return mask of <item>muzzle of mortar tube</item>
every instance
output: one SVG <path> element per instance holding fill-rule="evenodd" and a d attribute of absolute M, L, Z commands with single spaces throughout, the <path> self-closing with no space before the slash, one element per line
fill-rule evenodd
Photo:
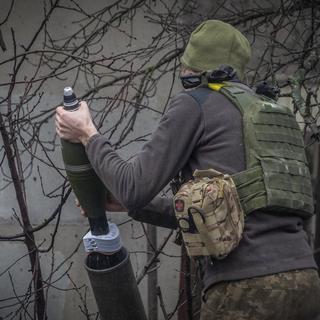
<path fill-rule="evenodd" d="M 134 274 L 128 252 L 123 246 L 117 256 L 114 256 L 114 260 L 116 264 L 105 269 L 94 269 L 89 267 L 88 264 L 89 255 L 86 257 L 85 264 L 97 304 L 100 314 L 102 320 L 147 320 L 145 312 Z M 122 259 L 119 263 L 119 255 L 123 256 Z"/>

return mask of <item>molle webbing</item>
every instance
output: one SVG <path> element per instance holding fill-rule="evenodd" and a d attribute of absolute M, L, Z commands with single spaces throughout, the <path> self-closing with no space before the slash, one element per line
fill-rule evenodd
<path fill-rule="evenodd" d="M 289 211 L 308 218 L 313 213 L 313 205 L 311 181 L 306 159 L 302 134 L 294 116 L 289 108 L 279 105 L 275 101 L 254 94 L 234 85 L 227 84 L 218 91 L 229 99 L 242 113 L 244 138 L 246 157 L 246 170 L 233 176 L 243 209 L 247 214 L 255 210 L 263 208 L 275 211 Z"/>
<path fill-rule="evenodd" d="M 304 148 L 304 144 L 301 131 L 294 116 L 289 108 L 279 105 L 274 101 L 266 97 L 257 95 L 244 89 L 233 82 L 225 82 L 217 84 L 208 84 L 209 88 L 202 87 L 186 92 L 194 98 L 200 106 L 204 103 L 210 93 L 210 89 L 221 93 L 229 99 L 241 112 L 243 121 L 243 132 L 246 156 L 246 170 L 232 176 L 237 188 L 243 210 L 247 214 L 258 209 L 270 209 L 274 212 L 278 211 L 293 212 L 300 216 L 309 217 L 314 213 L 311 180 Z"/>

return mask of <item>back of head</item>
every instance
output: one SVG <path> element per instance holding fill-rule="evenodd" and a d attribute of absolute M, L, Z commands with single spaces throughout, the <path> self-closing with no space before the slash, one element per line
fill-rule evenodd
<path fill-rule="evenodd" d="M 192 33 L 181 60 L 183 65 L 195 71 L 202 71 L 215 70 L 221 65 L 229 65 L 235 69 L 239 78 L 243 78 L 245 68 L 251 57 L 251 50 L 249 42 L 245 36 L 239 31 L 229 24 L 218 20 L 209 20 L 200 24 Z"/>

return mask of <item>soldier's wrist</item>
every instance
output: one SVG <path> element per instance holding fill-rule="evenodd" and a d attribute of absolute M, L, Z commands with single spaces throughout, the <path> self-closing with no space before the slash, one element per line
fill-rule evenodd
<path fill-rule="evenodd" d="M 92 126 L 88 127 L 85 131 L 84 133 L 80 138 L 81 143 L 85 146 L 86 146 L 89 141 L 91 137 L 97 134 L 98 134 L 98 132 L 96 128 L 95 128 L 93 124 Z"/>

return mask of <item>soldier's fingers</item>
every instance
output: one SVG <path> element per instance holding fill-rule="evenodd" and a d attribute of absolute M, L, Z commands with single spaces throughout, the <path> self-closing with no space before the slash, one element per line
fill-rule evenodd
<path fill-rule="evenodd" d="M 61 114 L 64 110 L 65 109 L 61 106 L 60 106 L 56 108 L 56 114 Z"/>
<path fill-rule="evenodd" d="M 87 213 L 81 208 L 83 207 L 80 207 L 80 211 L 81 215 L 84 215 L 82 216 L 87 217 Z"/>

